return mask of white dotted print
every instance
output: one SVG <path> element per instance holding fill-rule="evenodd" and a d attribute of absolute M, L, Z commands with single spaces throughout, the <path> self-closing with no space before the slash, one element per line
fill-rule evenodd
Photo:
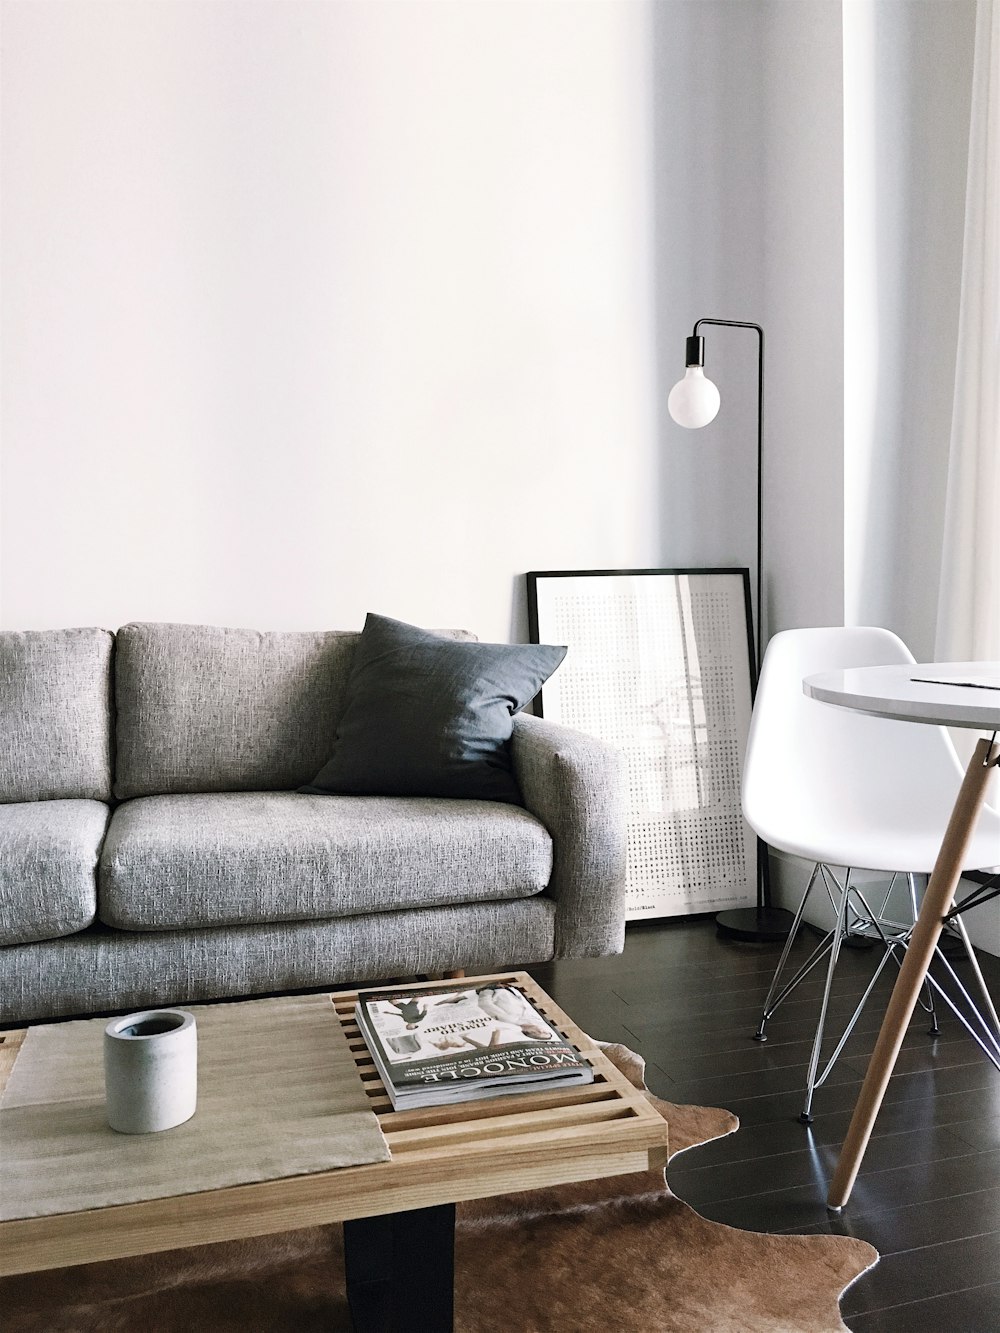
<path fill-rule="evenodd" d="M 714 911 L 755 902 L 755 839 L 742 817 L 740 802 L 741 769 L 751 709 L 749 666 L 743 579 L 739 574 L 537 577 L 539 641 L 569 645 L 567 658 L 542 691 L 543 716 L 617 744 L 627 754 L 629 785 L 627 912 L 630 919 Z"/>

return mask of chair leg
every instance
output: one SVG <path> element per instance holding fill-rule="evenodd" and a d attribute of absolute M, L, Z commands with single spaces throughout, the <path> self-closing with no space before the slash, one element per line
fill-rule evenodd
<path fill-rule="evenodd" d="M 813 960 L 809 959 L 775 1001 L 775 996 L 783 970 L 799 930 L 805 906 L 819 872 L 819 864 L 814 867 L 805 891 L 793 919 L 793 923 L 784 945 L 764 1002 L 761 1020 L 753 1038 L 759 1042 L 766 1042 L 765 1025 L 785 996 L 804 975 Z"/>
<path fill-rule="evenodd" d="M 821 1053 L 826 1017 L 835 969 L 844 935 L 847 916 L 851 872 L 848 867 L 842 889 L 837 920 L 835 926 L 827 972 L 827 977 L 816 1031 L 807 1074 L 807 1082 L 805 1103 L 799 1119 L 802 1124 L 811 1124 L 813 1120 L 811 1109 L 816 1078 Z"/>
<path fill-rule="evenodd" d="M 982 973 L 964 922 L 960 914 L 953 917 L 948 923 L 958 936 L 962 944 L 986 1013 L 991 1021 L 987 1022 L 950 964 L 939 943 L 935 952 L 966 1002 L 974 1018 L 981 1026 L 993 1050 L 985 1044 L 972 1026 L 952 1003 L 948 1002 L 971 1035 L 983 1048 L 995 1064 L 1000 1053 L 1000 1020 L 990 992 Z M 929 974 L 924 986 L 931 1000 L 930 1010 L 934 1024 L 930 1030 L 931 1035 L 938 1035 L 939 1031 L 933 1009 L 933 994 L 932 979 Z M 911 900 L 913 904 L 915 921 L 917 906 L 912 881 L 919 877 L 910 876 L 911 884 Z M 921 875 L 922 887 L 926 887 L 926 877 Z M 947 1001 L 947 995 L 940 987 L 936 987 Z"/>
<path fill-rule="evenodd" d="M 1000 1020 L 992 998 L 980 968 L 969 935 L 960 914 L 952 918 L 960 935 L 972 970 L 986 1010 L 992 1021 L 995 1036 L 1000 1037 Z M 987 1026 L 983 1021 L 983 1027 Z"/>
<path fill-rule="evenodd" d="M 876 934 L 871 940 L 872 944 L 881 943 L 883 954 L 855 1010 L 843 1029 L 834 1049 L 827 1059 L 823 1070 L 816 1075 L 812 1084 L 812 1093 L 824 1084 L 856 1027 L 857 1022 L 890 959 L 900 965 L 897 953 L 905 951 L 905 939 L 893 933 L 887 933 L 883 920 L 896 876 L 894 875 L 879 914 L 874 912 L 863 892 L 857 885 L 849 886 L 846 892 L 855 898 L 861 907 L 848 905 L 847 914 L 854 913 L 854 924 L 861 923 L 867 928 L 872 927 Z M 849 942 L 849 932 L 844 941 L 845 947 Z"/>
<path fill-rule="evenodd" d="M 854 890 L 855 894 L 865 911 L 860 911 L 857 906 L 853 906 L 853 921 L 850 917 L 851 907 L 848 908 L 849 916 L 845 923 L 845 931 L 844 946 L 856 949 L 871 949 L 877 940 L 867 932 L 874 922 L 871 909 L 861 893 Z M 891 880 L 886 896 L 886 903 L 891 893 L 893 880 Z"/>
<path fill-rule="evenodd" d="M 973 1039 L 996 1067 L 1000 1070 L 1000 1024 L 992 999 L 981 972 L 967 933 L 958 916 L 953 921 L 960 924 L 959 934 L 965 946 L 970 965 L 976 978 L 981 997 L 993 1023 L 988 1022 L 949 960 L 939 947 L 935 947 L 934 954 L 968 1011 L 964 1010 L 929 971 L 928 980 Z M 975 1023 L 979 1024 L 981 1032 L 976 1030 Z"/>
<path fill-rule="evenodd" d="M 934 1000 L 933 991 L 929 981 L 925 980 L 923 990 L 927 1000 L 920 1005 L 929 1015 L 931 1024 L 928 1030 L 928 1034 L 935 1037 L 939 1035 L 941 1030 L 938 1021 Z M 914 924 L 919 910 L 917 898 L 918 880 L 921 893 L 926 886 L 927 877 L 908 873 L 907 880 Z"/>
<path fill-rule="evenodd" d="M 851 868 L 847 869 L 843 885 L 820 863 L 813 870 L 772 978 L 754 1039 L 766 1043 L 766 1025 L 782 1002 L 808 973 L 828 954 L 826 979 L 807 1072 L 805 1103 L 798 1120 L 805 1124 L 813 1123 L 812 1106 L 815 1092 L 825 1081 L 850 1036 L 877 982 L 890 958 L 901 966 L 897 952 L 904 953 L 909 933 L 902 924 L 887 935 L 882 922 L 897 875 L 893 874 L 880 914 L 874 914 L 862 891 L 851 885 Z M 834 976 L 841 948 L 845 946 L 852 932 L 873 926 L 878 934 L 871 942 L 881 942 L 885 952 L 860 1001 L 839 1038 L 837 1045 L 820 1073 L 820 1063 Z M 788 981 L 781 984 L 791 949 L 800 927 L 806 906 L 817 879 L 821 879 L 835 909 L 835 925 Z M 1000 1024 L 961 920 L 956 918 L 956 928 L 963 937 L 974 974 L 1000 1038 Z M 931 1020 L 930 1034 L 938 1036 L 939 1028 L 933 988 L 929 979 L 923 989 L 926 998 L 921 1002 Z M 919 910 L 920 876 L 906 874 L 914 921 Z"/>
<path fill-rule="evenodd" d="M 829 1057 L 822 1072 L 815 1077 L 813 1084 L 813 1091 L 823 1085 L 852 1034 L 870 996 L 890 959 L 895 957 L 895 951 L 899 946 L 894 942 L 890 942 L 885 945 L 885 950 L 872 977 L 855 1010 L 844 1029 L 835 1048 Z"/>
<path fill-rule="evenodd" d="M 891 957 L 901 967 L 897 951 L 905 954 L 910 932 L 903 935 L 886 935 L 878 916 L 874 916 L 864 894 L 850 885 L 851 870 L 847 870 L 843 888 L 825 867 L 817 865 L 814 869 L 771 983 L 755 1040 L 766 1041 L 764 1026 L 785 997 L 829 948 L 827 977 L 807 1073 L 805 1105 L 798 1119 L 805 1124 L 813 1123 L 811 1109 L 815 1091 L 826 1079 L 849 1037 L 879 977 Z M 855 924 L 861 922 L 874 924 L 886 952 L 822 1072 L 818 1073 L 834 973 L 840 952 Z M 992 1021 L 992 1027 L 976 1009 L 969 995 L 942 954 L 943 963 L 986 1034 L 985 1042 L 930 975 L 924 982 L 921 1004 L 930 1017 L 929 1035 L 940 1035 L 935 990 L 943 997 L 991 1060 L 1000 1067 L 1000 1020 L 961 916 L 955 916 L 954 927 L 961 939 L 986 1012 Z M 822 875 L 831 899 L 829 880 L 841 891 L 834 929 L 826 936 L 810 958 L 775 998 L 779 980 L 817 875 Z M 925 886 L 926 877 L 908 873 L 906 877 L 914 922 L 919 912 L 919 896 Z M 855 922 L 851 917 L 851 893 L 856 895 L 864 911 L 854 908 Z M 895 878 L 894 874 L 880 915 L 884 916 Z"/>

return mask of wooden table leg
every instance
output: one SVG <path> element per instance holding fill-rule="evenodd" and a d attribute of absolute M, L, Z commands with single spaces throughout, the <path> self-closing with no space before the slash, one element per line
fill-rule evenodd
<path fill-rule="evenodd" d="M 982 805 L 991 767 L 1000 757 L 1000 746 L 984 739 L 979 741 L 962 783 L 882 1025 L 840 1155 L 828 1196 L 828 1209 L 839 1211 L 849 1198 L 907 1028 L 924 981 L 947 914 L 951 908 L 971 834 Z"/>

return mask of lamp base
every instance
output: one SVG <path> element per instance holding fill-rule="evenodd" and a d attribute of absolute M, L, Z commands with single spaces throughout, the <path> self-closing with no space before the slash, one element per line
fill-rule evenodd
<path fill-rule="evenodd" d="M 717 935 L 722 938 L 746 942 L 776 942 L 785 940 L 791 931 L 795 915 L 784 909 L 758 906 L 744 909 L 735 909 L 719 913 L 715 918 Z"/>

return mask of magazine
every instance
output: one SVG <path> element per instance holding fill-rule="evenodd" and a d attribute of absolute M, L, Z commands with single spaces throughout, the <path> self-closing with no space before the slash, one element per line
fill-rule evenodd
<path fill-rule="evenodd" d="M 400 1109 L 450 1104 L 461 1101 L 593 1082 L 593 1067 L 549 1023 L 520 988 L 507 983 L 451 984 L 448 989 L 372 991 L 359 995 L 354 1014 L 394 1107 Z"/>

